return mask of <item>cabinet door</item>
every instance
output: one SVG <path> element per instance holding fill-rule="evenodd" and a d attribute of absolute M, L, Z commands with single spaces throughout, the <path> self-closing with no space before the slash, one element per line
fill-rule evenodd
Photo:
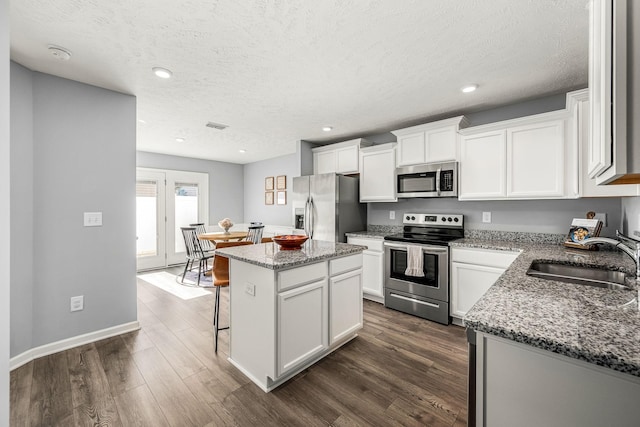
<path fill-rule="evenodd" d="M 466 135 L 461 138 L 460 179 L 459 186 L 459 199 L 489 199 L 504 198 L 506 194 L 506 131 L 502 130 L 472 135 Z"/>
<path fill-rule="evenodd" d="M 386 149 L 388 150 L 361 152 L 360 161 L 360 202 L 392 202 L 397 201 L 396 188 L 395 149 Z"/>
<path fill-rule="evenodd" d="M 486 292 L 497 280 L 501 276 L 505 269 L 453 262 L 451 262 L 451 297 L 450 314 L 455 317 L 462 318 L 466 313 Z"/>
<path fill-rule="evenodd" d="M 640 185 L 634 184 L 610 185 L 597 185 L 594 177 L 590 178 L 588 169 L 590 152 L 589 141 L 589 100 L 580 101 L 578 112 L 578 122 L 576 126 L 578 142 L 580 149 L 580 165 L 581 197 L 611 197 L 634 196 L 640 195 Z"/>
<path fill-rule="evenodd" d="M 362 270 L 359 269 L 330 278 L 330 346 L 344 338 L 349 336 L 362 327 L 363 323 L 362 315 L 363 311 L 362 304 Z"/>
<path fill-rule="evenodd" d="M 425 132 L 419 132 L 417 133 L 409 134 L 398 137 L 398 162 L 397 166 L 404 166 L 423 163 L 426 163 L 425 140 Z"/>
<path fill-rule="evenodd" d="M 359 150 L 357 145 L 352 145 L 354 146 L 338 149 L 336 152 L 336 172 L 342 174 L 352 174 L 360 172 L 358 166 L 359 160 Z"/>
<path fill-rule="evenodd" d="M 507 196 L 511 198 L 531 198 L 560 197 L 564 196 L 565 145 L 564 124 L 563 120 L 554 121 L 516 127 L 507 129 Z"/>
<path fill-rule="evenodd" d="M 380 252 L 365 250 L 363 253 L 362 279 L 363 283 L 363 293 L 382 298 L 384 297 L 384 253 Z"/>
<path fill-rule="evenodd" d="M 325 351 L 328 347 L 328 305 L 327 280 L 322 280 L 278 294 L 278 343 L 277 348 L 278 376 L 282 375 L 291 369 Z"/>
<path fill-rule="evenodd" d="M 426 160 L 428 163 L 450 161 L 457 161 L 457 132 L 455 126 L 449 126 L 447 127 L 433 130 L 425 132 Z"/>
<path fill-rule="evenodd" d="M 336 172 L 336 152 L 333 150 L 329 151 L 325 151 L 319 152 L 314 153 L 314 174 L 332 173 Z"/>

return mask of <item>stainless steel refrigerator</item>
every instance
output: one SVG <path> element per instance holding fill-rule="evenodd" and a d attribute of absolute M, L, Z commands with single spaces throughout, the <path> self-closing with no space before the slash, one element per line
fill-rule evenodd
<path fill-rule="evenodd" d="M 359 178 L 340 175 L 330 173 L 293 178 L 292 193 L 293 216 L 294 228 L 305 232 L 311 239 L 338 242 L 346 242 L 345 233 L 366 230 L 367 220 L 367 204 L 359 202 Z"/>

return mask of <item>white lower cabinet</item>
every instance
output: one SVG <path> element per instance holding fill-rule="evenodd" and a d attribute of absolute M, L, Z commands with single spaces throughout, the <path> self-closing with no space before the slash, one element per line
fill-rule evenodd
<path fill-rule="evenodd" d="M 358 245 L 367 246 L 367 250 L 363 251 L 362 284 L 363 298 L 375 301 L 380 303 L 384 303 L 384 259 L 383 240 L 374 238 L 358 237 L 347 237 L 347 243 Z"/>
<path fill-rule="evenodd" d="M 323 352 L 328 348 L 328 337 L 327 333 L 328 317 L 328 297 L 327 280 L 322 280 L 278 294 L 278 375 L 281 375 L 302 362 Z"/>
<path fill-rule="evenodd" d="M 454 323 L 458 323 L 455 319 L 462 319 L 467 312 L 486 292 L 498 279 L 518 256 L 519 252 L 502 251 L 473 248 L 459 248 L 453 247 L 451 251 L 450 288 L 451 292 L 450 299 L 450 314 L 454 319 Z"/>
<path fill-rule="evenodd" d="M 229 361 L 240 370 L 264 391 L 270 391 L 355 337 L 363 324 L 362 306 L 362 253 L 346 256 L 277 271 L 234 259 L 230 259 L 230 332 Z"/>
<path fill-rule="evenodd" d="M 354 333 L 363 326 L 362 293 L 362 278 L 361 269 L 342 274 L 331 278 L 329 283 L 330 293 L 330 340 L 329 344 L 332 345 Z M 359 301 L 358 308 L 354 307 L 355 301 Z"/>

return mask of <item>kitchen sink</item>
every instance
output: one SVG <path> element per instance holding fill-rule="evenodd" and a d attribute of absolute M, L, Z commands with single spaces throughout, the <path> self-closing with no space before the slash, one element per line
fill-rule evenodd
<path fill-rule="evenodd" d="M 625 285 L 625 272 L 606 270 L 595 267 L 586 267 L 562 264 L 540 261 L 533 261 L 526 274 L 531 276 L 545 279 L 604 288 L 616 290 L 631 290 L 631 287 Z"/>

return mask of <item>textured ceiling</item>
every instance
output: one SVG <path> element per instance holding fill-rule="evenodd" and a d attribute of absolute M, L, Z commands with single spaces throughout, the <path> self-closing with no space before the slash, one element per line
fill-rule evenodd
<path fill-rule="evenodd" d="M 383 132 L 449 113 L 476 110 L 579 87 L 587 84 L 588 40 L 588 0 L 414 0 L 171 0 L 11 0 L 11 58 L 27 68 L 138 96 L 138 125 L 138 150 L 240 163 L 247 163 L 295 152 L 296 140 L 333 141 Z M 63 46 L 72 52 L 71 60 L 62 63 L 47 52 L 48 44 Z M 150 70 L 158 65 L 174 72 L 171 80 L 159 80 Z M 479 89 L 468 96 L 460 92 L 461 85 L 477 82 Z M 230 125 L 223 132 L 205 127 L 208 121 Z M 320 131 L 325 124 L 335 127 L 331 134 Z"/>

